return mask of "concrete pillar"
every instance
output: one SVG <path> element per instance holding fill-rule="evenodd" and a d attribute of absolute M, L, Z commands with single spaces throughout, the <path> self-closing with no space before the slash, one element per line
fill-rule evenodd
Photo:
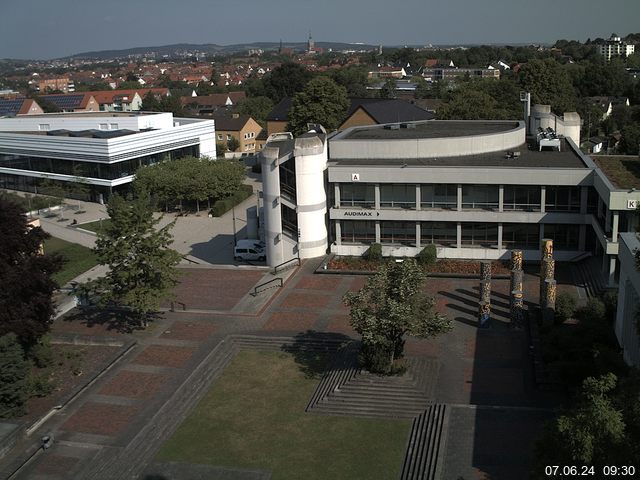
<path fill-rule="evenodd" d="M 510 286 L 510 292 L 518 291 L 523 292 L 524 290 L 524 273 L 522 269 L 511 269 Z M 511 298 L 509 303 L 513 303 L 513 298 Z"/>
<path fill-rule="evenodd" d="M 543 238 L 544 238 L 544 224 L 539 224 L 539 243 L 541 243 Z"/>
<path fill-rule="evenodd" d="M 460 222 L 458 222 L 457 225 L 457 236 L 456 247 L 458 248 L 462 248 L 462 226 Z"/>
<path fill-rule="evenodd" d="M 480 264 L 480 279 L 483 281 L 490 281 L 491 279 L 492 269 L 492 265 L 490 261 L 481 261 Z"/>
<path fill-rule="evenodd" d="M 545 213 L 546 209 L 546 186 L 542 185 L 541 187 L 540 202 L 540 209 L 541 213 Z"/>
<path fill-rule="evenodd" d="M 375 183 L 374 188 L 374 206 L 376 210 L 380 210 L 380 185 Z"/>
<path fill-rule="evenodd" d="M 341 245 L 341 221 L 339 220 L 334 220 L 335 230 L 335 239 L 336 245 Z"/>
<path fill-rule="evenodd" d="M 335 182 L 334 187 L 334 207 L 336 208 L 340 208 L 341 201 L 340 192 L 340 184 Z"/>
<path fill-rule="evenodd" d="M 491 281 L 489 280 L 482 280 L 481 282 L 480 280 L 479 296 L 479 300 L 481 303 L 484 302 L 488 304 L 490 304 L 491 292 Z"/>
<path fill-rule="evenodd" d="M 616 285 L 615 279 L 616 265 L 616 256 L 612 255 L 610 256 L 609 265 L 608 286 L 609 287 L 615 287 Z"/>
<path fill-rule="evenodd" d="M 581 214 L 585 214 L 587 213 L 588 191 L 588 187 L 584 186 L 581 187 L 580 198 L 580 212 Z"/>
<path fill-rule="evenodd" d="M 523 260 L 523 254 L 522 250 L 521 250 L 516 249 L 511 251 L 511 256 L 510 269 L 513 270 L 522 270 Z"/>
<path fill-rule="evenodd" d="M 479 328 L 488 328 L 490 319 L 490 303 L 480 301 L 479 304 L 478 314 Z"/>
<path fill-rule="evenodd" d="M 503 232 L 503 225 L 504 224 L 500 223 L 498 225 L 498 250 L 502 250 L 503 248 L 502 242 Z"/>
<path fill-rule="evenodd" d="M 579 226 L 579 243 L 578 248 L 580 251 L 584 251 L 586 247 L 586 237 L 587 225 L 583 225 L 585 224 Z"/>
<path fill-rule="evenodd" d="M 375 224 L 375 243 L 381 243 L 381 234 L 380 221 L 376 221 Z"/>
<path fill-rule="evenodd" d="M 522 290 L 512 290 L 510 297 L 512 300 L 510 307 L 510 314 L 511 326 L 518 329 L 522 328 L 524 320 L 524 296 Z"/>
<path fill-rule="evenodd" d="M 421 186 L 420 184 L 416 184 L 415 196 L 416 198 L 416 210 L 421 210 Z"/>
<path fill-rule="evenodd" d="M 545 282 L 544 295 L 543 301 L 541 303 L 542 316 L 543 324 L 548 326 L 553 325 L 555 318 L 555 310 L 556 300 L 557 284 L 555 280 L 551 279 L 547 279 Z"/>
<path fill-rule="evenodd" d="M 619 212 L 617 211 L 613 211 L 612 214 L 612 242 L 616 243 L 618 240 L 619 218 Z"/>
<path fill-rule="evenodd" d="M 498 210 L 499 212 L 503 212 L 504 210 L 504 185 L 499 185 L 499 203 Z"/>
<path fill-rule="evenodd" d="M 281 207 L 280 200 L 280 179 L 278 163 L 279 150 L 277 148 L 269 147 L 262 150 L 261 159 L 263 190 L 263 206 L 264 226 L 266 250 L 267 261 L 268 265 L 272 267 L 278 265 L 284 261 L 284 255 L 282 235 Z"/>
<path fill-rule="evenodd" d="M 463 196 L 462 190 L 462 186 L 463 185 L 459 184 L 457 186 L 457 211 L 462 211 L 462 194 Z"/>
<path fill-rule="evenodd" d="M 543 260 L 547 258 L 553 258 L 553 240 L 548 238 L 543 238 L 541 241 L 541 245 L 540 249 L 541 253 L 541 260 Z"/>
<path fill-rule="evenodd" d="M 416 222 L 415 228 L 416 242 L 416 246 L 417 248 L 421 248 L 421 226 L 420 222 Z"/>

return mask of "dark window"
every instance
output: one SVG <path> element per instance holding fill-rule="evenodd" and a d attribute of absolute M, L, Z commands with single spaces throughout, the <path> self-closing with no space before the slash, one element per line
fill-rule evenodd
<path fill-rule="evenodd" d="M 406 222 L 382 221 L 380 224 L 381 235 L 380 242 L 384 244 L 394 244 L 415 245 L 416 234 L 416 226 L 415 222 Z"/>
<path fill-rule="evenodd" d="M 498 224 L 472 223 L 462 223 L 462 247 L 479 246 L 487 248 L 497 248 L 498 238 Z"/>
<path fill-rule="evenodd" d="M 341 222 L 341 242 L 346 244 L 353 243 L 357 244 L 362 243 L 369 244 L 375 242 L 375 222 L 369 221 L 359 221 L 345 220 Z"/>
<path fill-rule="evenodd" d="M 421 245 L 434 244 L 444 246 L 457 246 L 457 224 L 452 222 L 421 222 Z"/>
<path fill-rule="evenodd" d="M 375 207 L 375 186 L 371 184 L 340 184 L 340 207 Z"/>
<path fill-rule="evenodd" d="M 421 208 L 453 209 L 457 209 L 457 185 L 437 184 L 438 185 L 424 184 L 421 187 Z"/>
<path fill-rule="evenodd" d="M 507 185 L 504 186 L 503 209 L 506 211 L 540 211 L 541 206 L 540 197 L 541 190 L 539 186 Z"/>

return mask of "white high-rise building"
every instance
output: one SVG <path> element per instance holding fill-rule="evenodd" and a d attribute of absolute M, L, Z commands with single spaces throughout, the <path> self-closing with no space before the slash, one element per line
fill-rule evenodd
<path fill-rule="evenodd" d="M 617 34 L 613 33 L 609 39 L 603 44 L 599 45 L 599 54 L 605 58 L 605 62 L 609 62 L 612 57 L 626 57 L 633 54 L 635 50 L 635 45 L 624 42 Z"/>

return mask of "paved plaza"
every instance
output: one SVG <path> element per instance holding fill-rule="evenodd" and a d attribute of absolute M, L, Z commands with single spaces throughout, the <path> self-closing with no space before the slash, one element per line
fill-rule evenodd
<path fill-rule="evenodd" d="M 345 292 L 360 289 L 366 280 L 365 276 L 314 274 L 318 259 L 288 272 L 284 287 L 253 295 L 253 287 L 273 275 L 261 269 L 194 268 L 182 275 L 184 283 L 176 291 L 176 301 L 186 304 L 187 310 L 165 311 L 144 330 L 129 332 L 113 327 L 114 320 L 108 316 L 96 317 L 89 322 L 76 312 L 55 321 L 52 334 L 135 339 L 137 345 L 72 403 L 51 417 L 33 437 L 49 431 L 55 437 L 54 447 L 35 456 L 16 478 L 51 480 L 73 478 L 143 478 L 158 449 L 211 384 L 224 366 L 222 353 L 232 334 L 269 339 L 289 338 L 314 332 L 357 338 L 348 322 L 348 310 L 340 301 Z M 508 280 L 493 280 L 493 319 L 489 329 L 478 329 L 476 319 L 478 280 L 429 278 L 427 289 L 437 300 L 437 309 L 454 321 L 454 330 L 434 340 L 407 339 L 406 355 L 418 364 L 429 364 L 429 403 L 447 405 L 447 421 L 443 428 L 442 452 L 439 457 L 440 479 L 524 478 L 530 468 L 532 442 L 557 404 L 557 399 L 534 389 L 527 329 L 511 329 L 508 319 Z M 209 479 L 254 478 L 250 472 L 236 472 L 232 469 L 201 468 L 195 465 L 193 472 L 203 470 Z M 528 274 L 525 281 L 526 301 L 536 302 L 535 292 L 538 278 Z M 257 472 L 255 478 L 264 478 L 265 472 Z"/>

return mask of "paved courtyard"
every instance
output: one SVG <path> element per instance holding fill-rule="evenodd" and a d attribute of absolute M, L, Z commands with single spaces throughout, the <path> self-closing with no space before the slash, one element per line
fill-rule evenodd
<path fill-rule="evenodd" d="M 146 330 L 129 333 L 109 327 L 115 323 L 113 319 L 87 320 L 77 313 L 55 322 L 52 333 L 71 333 L 78 336 L 135 338 L 137 345 L 75 401 L 50 418 L 33 437 L 49 431 L 55 436 L 54 447 L 36 456 L 17 478 L 57 480 L 71 478 L 112 478 L 137 477 L 153 460 L 155 453 L 192 407 L 224 364 L 222 355 L 229 335 L 251 335 L 255 337 L 288 337 L 309 331 L 333 333 L 357 338 L 348 322 L 348 310 L 340 301 L 345 292 L 360 289 L 367 277 L 343 275 L 318 275 L 313 272 L 319 261 L 307 261 L 289 276 L 283 289 L 271 289 L 254 297 L 249 293 L 269 274 L 263 270 L 192 269 L 183 278 L 185 283 L 176 291 L 178 299 L 187 305 L 187 311 L 163 312 Z M 443 452 L 440 458 L 443 479 L 501 479 L 526 478 L 530 467 L 532 442 L 558 400 L 533 388 L 527 331 L 512 329 L 507 321 L 509 280 L 493 280 L 492 303 L 495 309 L 490 329 L 478 329 L 476 319 L 478 280 L 430 278 L 427 287 L 428 292 L 436 297 L 438 310 L 454 321 L 454 331 L 433 340 L 407 339 L 406 353 L 409 358 L 428 359 L 433 368 L 433 402 L 447 405 L 449 416 L 443 432 Z M 536 302 L 537 276 L 527 275 L 525 280 L 526 302 Z M 211 478 L 254 478 L 248 473 L 210 469 Z"/>

